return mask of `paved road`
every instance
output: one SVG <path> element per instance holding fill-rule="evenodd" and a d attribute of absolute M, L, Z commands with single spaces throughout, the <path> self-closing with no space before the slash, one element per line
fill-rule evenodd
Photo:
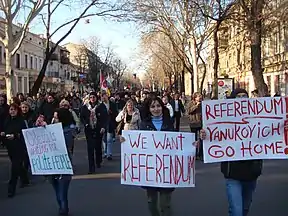
<path fill-rule="evenodd" d="M 120 165 L 119 144 L 115 144 L 115 149 L 116 156 L 112 162 L 105 162 L 104 166 L 94 175 L 86 175 L 87 171 L 87 159 L 84 139 L 77 142 L 75 158 L 76 169 L 76 174 L 71 184 L 70 197 L 70 206 L 72 216 L 114 216 L 119 215 L 132 216 L 148 216 L 146 201 L 144 192 L 141 188 L 120 185 L 119 173 L 120 169 Z M 207 216 L 213 215 L 220 216 L 225 216 L 227 207 L 223 178 L 220 173 L 218 164 L 204 164 L 198 161 L 197 165 L 196 184 L 196 188 L 176 190 L 173 197 L 174 216 L 202 215 Z M 0 152 L 0 208 L 1 216 L 22 216 L 23 214 L 31 216 L 50 216 L 57 215 L 57 207 L 54 195 L 51 186 L 40 178 L 35 180 L 37 183 L 33 187 L 18 190 L 17 196 L 13 199 L 6 199 L 6 185 L 4 181 L 8 173 L 7 158 L 1 150 Z M 287 204 L 288 192 L 288 175 L 287 173 L 288 161 L 283 161 L 272 160 L 264 162 L 264 173 L 260 179 L 259 182 L 252 207 L 250 216 L 288 216 Z M 183 131 L 188 128 L 182 126 Z"/>

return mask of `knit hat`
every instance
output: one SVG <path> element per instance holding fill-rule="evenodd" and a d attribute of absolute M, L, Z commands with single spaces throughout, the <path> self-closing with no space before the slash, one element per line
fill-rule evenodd
<path fill-rule="evenodd" d="M 243 93 L 247 95 L 248 97 L 248 92 L 244 89 L 240 88 L 236 88 L 238 89 L 233 90 L 229 98 L 236 98 L 237 95 L 241 93 Z"/>

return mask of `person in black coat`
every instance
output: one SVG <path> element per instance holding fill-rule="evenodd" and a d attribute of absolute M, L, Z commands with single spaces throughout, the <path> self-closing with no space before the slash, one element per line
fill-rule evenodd
<path fill-rule="evenodd" d="M 8 117 L 9 113 L 9 105 L 7 103 L 7 99 L 5 95 L 0 95 L 0 132 L 2 128 L 3 130 L 4 123 L 6 118 Z M 3 138 L 0 137 L 0 144 L 3 145 Z"/>
<path fill-rule="evenodd" d="M 180 97 L 179 93 L 175 93 L 174 98 L 174 100 L 170 100 L 172 101 L 170 103 L 173 109 L 174 113 L 175 129 L 177 131 L 181 130 L 180 129 L 180 120 L 183 113 L 185 113 L 185 109 L 183 104 L 181 100 L 180 101 Z"/>
<path fill-rule="evenodd" d="M 89 94 L 89 102 L 82 107 L 80 115 L 81 121 L 85 127 L 85 134 L 87 142 L 87 147 L 89 166 L 89 174 L 95 173 L 95 163 L 98 168 L 102 167 L 101 166 L 102 160 L 102 142 L 103 136 L 106 130 L 107 124 L 108 115 L 106 107 L 103 103 L 98 103 L 97 93 L 93 92 Z M 94 160 L 96 155 L 96 161 Z"/>
<path fill-rule="evenodd" d="M 44 119 L 47 124 L 51 124 L 51 122 L 53 118 L 54 112 L 58 107 L 58 103 L 53 94 L 48 94 L 47 97 L 48 98 L 44 101 L 39 109 L 39 114 L 44 116 L 45 119 Z"/>
<path fill-rule="evenodd" d="M 102 94 L 102 103 L 105 106 L 108 118 L 106 120 L 107 124 L 106 129 L 103 140 L 105 145 L 104 153 L 108 160 L 112 160 L 112 152 L 113 138 L 115 131 L 117 125 L 116 118 L 118 114 L 118 110 L 117 109 L 116 104 L 109 100 L 108 96 L 106 92 L 105 92 L 103 93 Z"/>
<path fill-rule="evenodd" d="M 20 107 L 16 104 L 11 104 L 9 110 L 9 114 L 4 124 L 3 130 L 1 132 L 1 137 L 4 138 L 4 144 L 7 148 L 9 157 L 12 162 L 10 179 L 8 189 L 8 197 L 14 197 L 16 190 L 17 183 L 19 176 L 21 179 L 22 187 L 29 185 L 29 180 L 27 171 L 24 166 L 24 162 L 27 152 L 23 135 L 22 134 L 22 129 L 27 129 L 23 118 L 21 115 L 21 111 Z"/>

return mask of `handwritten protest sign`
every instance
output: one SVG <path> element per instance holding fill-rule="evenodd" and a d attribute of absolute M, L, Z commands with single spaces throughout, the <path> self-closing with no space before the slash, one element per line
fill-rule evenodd
<path fill-rule="evenodd" d="M 32 173 L 34 175 L 40 175 L 63 174 L 73 174 L 73 171 L 70 159 L 69 158 L 66 147 L 65 140 L 61 123 L 57 123 L 59 124 L 54 124 L 43 127 L 34 128 L 22 130 L 28 152 Z"/>
<path fill-rule="evenodd" d="M 218 100 L 204 101 L 202 105 L 202 111 L 203 125 L 208 137 L 204 141 L 204 163 L 226 161 L 261 159 L 288 159 L 288 138 L 287 130 L 284 129 L 284 125 L 287 125 L 288 103 L 288 98 L 280 97 L 265 97 L 252 99 L 242 98 L 223 100 Z"/>
<path fill-rule="evenodd" d="M 131 185 L 159 187 L 171 188 L 176 187 L 195 187 L 195 146 L 192 145 L 195 140 L 195 135 L 191 133 L 171 132 L 145 131 L 123 131 L 121 135 L 125 138 L 125 142 L 121 146 L 121 184 Z"/>

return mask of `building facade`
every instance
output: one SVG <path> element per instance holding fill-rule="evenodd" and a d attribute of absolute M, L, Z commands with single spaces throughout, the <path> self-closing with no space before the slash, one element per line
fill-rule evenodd
<path fill-rule="evenodd" d="M 45 57 L 45 38 L 41 35 L 37 35 L 30 32 L 27 32 L 26 36 L 20 48 L 14 57 L 15 75 L 15 92 L 22 93 L 29 93 L 42 67 Z M 41 87 L 41 89 L 45 90 L 49 89 L 53 91 L 65 91 L 78 90 L 78 70 L 70 61 L 70 54 L 68 50 L 62 46 L 58 46 L 49 61 Z M 0 92 L 6 92 L 5 69 L 5 46 L 0 42 Z M 14 26 L 13 32 L 17 33 L 22 26 L 19 24 Z M 0 34 L 4 34 L 4 25 L 0 23 Z"/>
<path fill-rule="evenodd" d="M 248 36 L 246 32 L 234 23 L 225 22 L 222 26 L 219 32 L 219 60 L 218 77 L 225 77 L 234 78 L 235 83 L 235 87 L 245 88 L 250 94 L 255 88 L 254 80 L 251 69 L 251 60 L 250 41 L 248 40 Z M 279 22 L 272 27 L 270 31 L 265 33 L 262 42 L 262 66 L 264 79 L 269 89 L 270 95 L 280 94 L 284 96 L 288 94 L 288 27 L 287 22 Z M 213 66 L 214 62 L 213 41 L 209 41 L 208 52 L 209 52 L 207 64 L 208 72 L 205 85 L 207 90 L 211 90 L 211 87 L 213 79 Z"/>

